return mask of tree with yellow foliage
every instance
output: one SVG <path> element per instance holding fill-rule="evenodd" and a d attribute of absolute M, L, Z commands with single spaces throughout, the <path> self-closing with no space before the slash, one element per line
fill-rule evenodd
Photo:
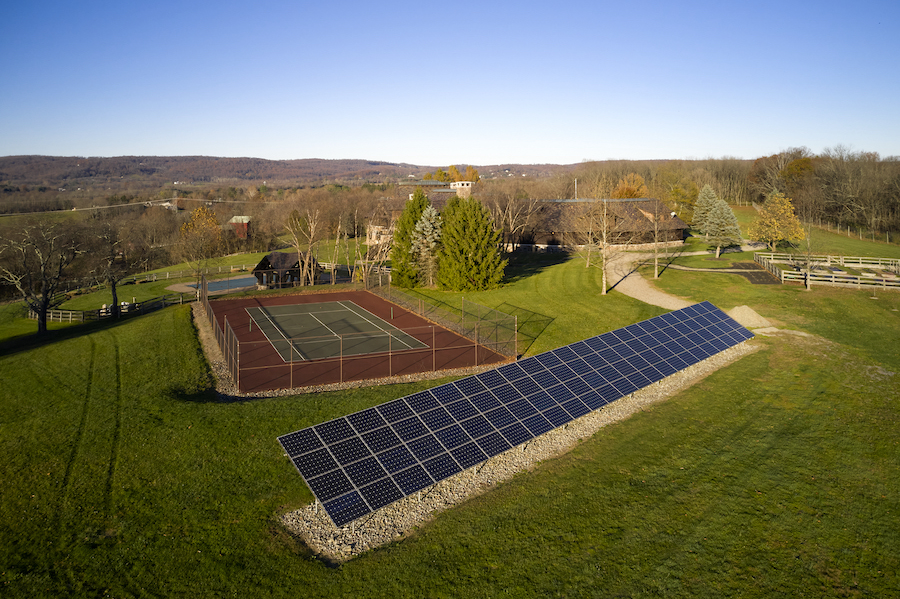
<path fill-rule="evenodd" d="M 214 212 L 205 206 L 201 206 L 192 211 L 190 219 L 181 225 L 180 229 L 181 237 L 180 250 L 183 258 L 194 272 L 198 283 L 198 294 L 199 288 L 200 276 L 211 258 L 216 257 L 221 250 L 222 234 L 218 221 Z"/>
<path fill-rule="evenodd" d="M 792 200 L 780 192 L 773 192 L 768 197 L 759 213 L 757 220 L 750 225 L 749 234 L 751 239 L 763 242 L 769 247 L 770 251 L 774 252 L 778 243 L 782 241 L 790 242 L 804 239 L 806 235 L 800 220 L 795 216 Z"/>
<path fill-rule="evenodd" d="M 615 189 L 611 192 L 610 197 L 614 199 L 645 198 L 649 196 L 648 189 L 643 178 L 639 175 L 635 173 L 630 173 L 619 181 Z"/>

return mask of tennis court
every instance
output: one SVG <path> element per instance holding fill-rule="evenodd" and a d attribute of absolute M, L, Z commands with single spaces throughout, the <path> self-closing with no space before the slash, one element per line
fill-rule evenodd
<path fill-rule="evenodd" d="M 349 300 L 343 300 L 301 305 L 248 307 L 247 311 L 252 321 L 250 326 L 256 326 L 262 331 L 284 362 L 301 361 L 428 348 L 427 345 Z"/>
<path fill-rule="evenodd" d="M 244 393 L 409 375 L 417 373 L 500 363 L 509 358 L 367 291 L 306 292 L 286 296 L 257 296 L 210 300 L 208 305 L 218 342 L 232 376 L 240 391 Z"/>

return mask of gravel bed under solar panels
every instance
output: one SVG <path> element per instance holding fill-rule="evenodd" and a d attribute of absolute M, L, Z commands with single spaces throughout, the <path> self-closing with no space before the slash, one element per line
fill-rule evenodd
<path fill-rule="evenodd" d="M 523 443 L 750 338 L 754 335 L 707 301 L 550 351 L 279 437 L 279 442 L 335 525 L 339 527 Z"/>

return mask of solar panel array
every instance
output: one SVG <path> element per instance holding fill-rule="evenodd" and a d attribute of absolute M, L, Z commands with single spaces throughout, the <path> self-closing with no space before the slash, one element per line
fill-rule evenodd
<path fill-rule="evenodd" d="M 280 443 L 335 525 L 342 526 L 564 424 L 753 337 L 751 333 L 709 302 L 698 304 L 487 371 L 279 437 Z"/>

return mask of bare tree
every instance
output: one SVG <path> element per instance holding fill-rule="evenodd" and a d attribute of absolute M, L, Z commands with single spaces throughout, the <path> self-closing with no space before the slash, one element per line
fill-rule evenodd
<path fill-rule="evenodd" d="M 285 224 L 285 229 L 290 236 L 297 253 L 300 269 L 300 285 L 313 285 L 315 281 L 315 273 L 316 265 L 315 250 L 320 238 L 322 225 L 319 209 L 307 207 L 302 211 L 295 209 L 288 218 Z"/>
<path fill-rule="evenodd" d="M 614 264 L 622 260 L 629 244 L 633 241 L 633 233 L 620 230 L 617 226 L 617 213 L 610 200 L 600 199 L 576 203 L 565 215 L 565 227 L 571 237 L 568 241 L 582 248 L 580 255 L 584 258 L 586 268 L 593 266 L 601 269 L 601 294 L 606 295 L 608 286 L 608 273 Z"/>
<path fill-rule="evenodd" d="M 0 279 L 16 287 L 26 303 L 38 316 L 38 335 L 46 334 L 48 312 L 63 303 L 66 298 L 60 288 L 66 281 L 75 260 L 82 252 L 82 241 L 70 223 L 43 221 L 34 221 L 4 236 L 0 244 Z"/>

